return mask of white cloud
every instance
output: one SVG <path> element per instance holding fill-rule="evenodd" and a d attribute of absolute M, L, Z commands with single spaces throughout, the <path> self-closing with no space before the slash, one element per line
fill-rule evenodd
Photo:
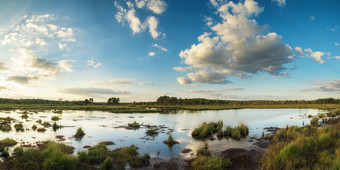
<path fill-rule="evenodd" d="M 92 66 L 90 67 L 96 68 L 102 66 L 102 63 L 97 62 L 99 63 L 95 63 L 93 58 L 92 58 L 88 60 L 87 61 L 87 66 Z"/>
<path fill-rule="evenodd" d="M 93 81 L 90 83 L 95 84 L 111 85 L 114 84 L 114 85 L 118 84 L 122 85 L 126 85 L 134 83 L 136 81 L 133 79 L 126 78 L 118 80 L 102 81 Z"/>
<path fill-rule="evenodd" d="M 205 23 L 206 21 L 207 26 L 209 26 L 209 28 L 212 24 L 213 26 L 213 19 L 210 17 L 205 16 L 204 19 Z"/>
<path fill-rule="evenodd" d="M 137 8 L 142 8 L 146 7 L 150 10 L 156 14 L 161 14 L 166 10 L 166 6 L 167 6 L 166 2 L 162 0 L 135 0 L 135 1 Z"/>
<path fill-rule="evenodd" d="M 272 1 L 277 3 L 278 6 L 282 6 L 281 7 L 286 5 L 286 0 L 272 0 Z"/>
<path fill-rule="evenodd" d="M 149 55 L 150 56 L 154 56 L 155 54 L 155 52 L 149 52 L 148 56 Z"/>
<path fill-rule="evenodd" d="M 315 20 L 315 16 L 310 16 L 311 21 L 312 20 Z"/>
<path fill-rule="evenodd" d="M 149 29 L 149 31 L 151 35 L 153 38 L 153 39 L 157 39 L 157 37 L 161 34 L 157 32 L 158 20 L 153 16 L 150 17 L 148 17 L 147 21 L 146 21 L 148 25 Z"/>
<path fill-rule="evenodd" d="M 340 60 L 340 56 L 335 56 L 335 58 Z"/>
<path fill-rule="evenodd" d="M 304 55 L 303 49 L 300 47 L 295 47 L 295 51 L 296 51 L 298 55 Z"/>
<path fill-rule="evenodd" d="M 169 52 L 167 51 L 169 50 L 164 47 L 156 43 L 151 46 L 159 49 L 165 52 Z"/>
<path fill-rule="evenodd" d="M 58 46 L 60 50 L 69 50 L 68 46 L 66 45 L 68 44 L 59 43 Z"/>
<path fill-rule="evenodd" d="M 3 70 L 1 71 L 6 70 L 8 69 L 8 68 L 5 63 L 1 62 L 0 63 L 0 71 Z"/>
<path fill-rule="evenodd" d="M 178 83 L 184 85 L 193 83 L 192 82 L 189 78 L 183 77 L 178 77 L 177 80 Z"/>
<path fill-rule="evenodd" d="M 199 72 L 192 73 L 188 73 L 187 76 L 189 78 L 182 77 L 178 77 L 177 79 L 178 83 L 183 84 L 190 84 L 194 82 L 197 82 L 211 84 L 226 84 L 231 83 L 230 81 L 226 80 L 225 76 L 222 74 L 214 72 L 202 71 L 197 71 Z"/>
<path fill-rule="evenodd" d="M 336 42 L 334 42 L 335 47 L 336 46 L 340 46 L 340 44 Z"/>
<path fill-rule="evenodd" d="M 138 85 L 145 86 L 143 85 L 153 86 L 154 84 L 149 82 L 143 81 L 144 82 L 139 82 Z"/>
<path fill-rule="evenodd" d="M 59 67 L 60 67 L 65 70 L 69 72 L 72 72 L 73 71 L 72 66 L 70 63 L 72 62 L 76 62 L 73 60 L 60 60 L 62 61 L 58 61 L 58 63 Z"/>
<path fill-rule="evenodd" d="M 115 18 L 118 22 L 123 24 L 126 20 L 129 25 L 130 29 L 132 30 L 133 34 L 139 33 L 145 31 L 148 27 L 150 35 L 155 39 L 161 35 L 165 35 L 166 34 L 157 31 L 158 24 L 158 20 L 155 16 L 150 16 L 146 17 L 145 21 L 143 23 L 141 20 L 136 14 L 137 10 L 134 8 L 136 5 L 137 9 L 141 9 L 146 7 L 150 10 L 157 14 L 160 14 L 164 12 L 166 7 L 166 3 L 162 0 L 135 0 L 134 5 L 133 3 L 129 1 L 125 4 L 127 4 L 127 9 L 122 6 L 116 1 L 114 3 L 115 8 L 116 6 L 116 11 Z"/>
<path fill-rule="evenodd" d="M 322 58 L 325 54 L 325 52 L 322 52 L 318 51 L 314 52 L 309 48 L 304 50 L 306 53 L 307 51 L 308 56 L 313 58 L 318 62 L 321 64 L 324 64 L 325 62 L 326 61 L 322 60 Z"/>

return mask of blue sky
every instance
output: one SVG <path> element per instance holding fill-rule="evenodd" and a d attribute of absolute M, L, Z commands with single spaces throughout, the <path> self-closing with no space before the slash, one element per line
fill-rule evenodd
<path fill-rule="evenodd" d="M 340 2 L 335 1 L 299 0 L 243 0 L 239 1 L 213 0 L 136 0 L 70 1 L 15 0 L 0 2 L 0 93 L 2 97 L 15 98 L 33 98 L 79 100 L 92 97 L 97 101 L 104 101 L 113 96 L 120 97 L 122 101 L 152 101 L 161 95 L 167 95 L 185 98 L 202 97 L 214 99 L 232 99 L 239 100 L 262 99 L 314 99 L 328 97 L 339 98 L 340 86 L 340 79 L 338 75 L 340 71 L 340 33 L 339 12 Z"/>

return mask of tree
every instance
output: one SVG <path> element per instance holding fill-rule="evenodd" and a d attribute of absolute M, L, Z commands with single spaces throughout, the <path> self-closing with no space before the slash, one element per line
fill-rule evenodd
<path fill-rule="evenodd" d="M 114 105 L 118 105 L 120 100 L 119 97 L 115 98 L 117 97 L 112 97 L 108 99 L 107 104 Z"/>

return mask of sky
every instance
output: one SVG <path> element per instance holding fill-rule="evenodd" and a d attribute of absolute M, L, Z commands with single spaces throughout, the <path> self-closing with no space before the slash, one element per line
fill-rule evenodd
<path fill-rule="evenodd" d="M 52 1 L 40 0 L 0 0 L 0 96 L 4 98 L 35 98 L 59 100 L 83 100 L 90 97 L 97 101 L 103 102 L 112 97 L 119 97 L 122 102 L 145 101 L 153 101 L 163 95 L 185 98 L 201 98 L 235 100 L 308 100 L 330 97 L 339 98 L 340 94 L 340 10 L 340 1 L 304 0 L 177 0 L 75 0 L 71 1 L 65 0 Z"/>

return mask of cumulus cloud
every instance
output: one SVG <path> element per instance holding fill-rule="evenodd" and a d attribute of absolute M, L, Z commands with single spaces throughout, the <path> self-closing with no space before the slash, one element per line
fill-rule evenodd
<path fill-rule="evenodd" d="M 93 58 L 92 58 L 88 60 L 87 61 L 87 66 L 90 66 L 94 68 L 95 68 L 99 67 L 103 64 L 99 62 L 97 63 L 96 64 Z"/>
<path fill-rule="evenodd" d="M 145 7 L 150 10 L 156 14 L 161 14 L 166 10 L 166 6 L 167 6 L 166 2 L 162 0 L 135 0 L 135 1 L 137 8 L 145 8 Z"/>
<path fill-rule="evenodd" d="M 286 5 L 286 0 L 272 0 L 272 1 L 277 3 L 277 5 L 281 7 Z"/>
<path fill-rule="evenodd" d="M 160 34 L 161 33 L 157 32 L 158 20 L 153 16 L 152 16 L 148 18 L 146 22 L 147 22 L 149 29 L 150 34 L 155 40 Z"/>
<path fill-rule="evenodd" d="M 143 85 L 153 86 L 154 84 L 149 82 L 143 81 L 144 82 L 139 82 L 138 85 L 145 86 Z"/>
<path fill-rule="evenodd" d="M 68 44 L 59 43 L 58 46 L 60 50 L 69 50 L 68 46 L 66 45 Z"/>
<path fill-rule="evenodd" d="M 139 33 L 145 31 L 148 27 L 149 31 L 149 32 L 153 39 L 157 39 L 162 33 L 157 31 L 158 23 L 158 19 L 154 16 L 150 16 L 146 17 L 145 21 L 143 23 L 141 20 L 136 14 L 137 11 L 137 10 L 142 9 L 145 8 L 150 10 L 156 14 L 160 14 L 164 12 L 166 7 L 166 3 L 162 0 L 136 0 L 133 2 L 129 1 L 125 3 L 126 5 L 125 7 L 121 5 L 116 1 L 114 3 L 115 8 L 116 6 L 116 10 L 115 19 L 116 19 L 118 23 L 120 23 L 124 24 L 126 20 L 129 25 L 130 29 L 132 30 L 133 34 Z M 137 7 L 136 11 L 135 5 Z M 165 35 L 164 32 L 163 35 Z"/>
<path fill-rule="evenodd" d="M 336 79 L 338 80 L 333 80 L 326 82 L 324 82 L 316 83 L 317 86 L 315 87 L 303 89 L 303 91 L 313 91 L 330 92 L 339 92 L 340 90 L 340 79 Z"/>
<path fill-rule="evenodd" d="M 148 55 L 150 56 L 154 56 L 155 54 L 155 52 L 149 52 Z"/>
<path fill-rule="evenodd" d="M 262 12 L 264 8 L 258 6 L 258 3 L 252 0 L 247 0 L 242 3 L 235 3 L 231 1 L 223 4 L 221 1 L 211 1 L 216 8 L 218 13 L 223 22 L 210 26 L 214 33 L 206 32 L 198 37 L 199 44 L 193 44 L 190 48 L 181 51 L 179 55 L 183 61 L 189 67 L 175 67 L 174 70 L 183 71 L 196 70 L 196 73 L 188 73 L 186 79 L 182 78 L 176 80 L 180 83 L 185 84 L 195 82 L 218 84 L 231 83 L 225 79 L 227 75 L 235 76 L 244 78 L 249 77 L 248 74 L 256 74 L 260 72 L 265 72 L 276 76 L 283 75 L 285 69 L 284 65 L 292 62 L 292 49 L 289 45 L 284 43 L 281 36 L 274 33 L 262 34 L 266 27 L 258 24 L 253 18 Z"/>
<path fill-rule="evenodd" d="M 336 42 L 334 42 L 335 47 L 336 46 L 340 46 L 340 44 Z"/>
<path fill-rule="evenodd" d="M 203 71 L 199 71 L 199 72 L 192 73 L 188 73 L 187 76 L 189 78 L 181 77 L 177 78 L 178 83 L 183 84 L 190 84 L 193 82 L 197 82 L 211 84 L 226 84 L 231 83 L 230 81 L 226 80 L 225 76 L 222 74 L 214 72 Z"/>
<path fill-rule="evenodd" d="M 322 52 L 318 51 L 314 52 L 309 48 L 304 50 L 304 51 L 308 53 L 306 55 L 313 58 L 318 62 L 321 64 L 324 64 L 325 62 L 322 58 L 325 54 L 325 52 Z"/>
<path fill-rule="evenodd" d="M 46 14 L 42 15 L 33 15 L 29 17 L 25 16 L 14 25 L 8 32 L 0 42 L 3 47 L 9 51 L 4 52 L 8 57 L 6 67 L 9 71 L 4 74 L 3 76 L 5 80 L 14 82 L 23 85 L 27 85 L 35 81 L 42 79 L 52 79 L 59 75 L 62 71 L 70 71 L 71 65 L 62 60 L 60 61 L 53 62 L 43 58 L 43 54 L 54 48 L 62 50 L 68 49 L 67 44 L 75 41 L 73 28 L 56 25 L 54 23 L 56 19 L 53 14 Z M 59 47 L 55 48 L 55 43 L 57 43 Z"/>
<path fill-rule="evenodd" d="M 82 95 L 86 95 L 103 94 L 129 94 L 129 91 L 125 90 L 121 90 L 115 91 L 110 89 L 102 88 L 86 88 L 78 87 L 75 87 L 71 88 L 66 88 L 58 89 L 59 92 L 64 93 L 71 94 Z"/>

